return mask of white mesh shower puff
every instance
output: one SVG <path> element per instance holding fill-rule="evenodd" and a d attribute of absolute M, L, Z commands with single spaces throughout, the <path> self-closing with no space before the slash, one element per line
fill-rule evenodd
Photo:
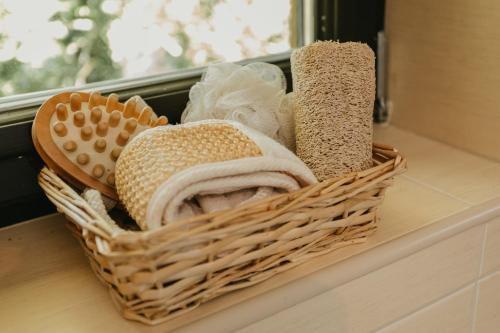
<path fill-rule="evenodd" d="M 182 115 L 181 123 L 210 119 L 216 119 L 233 120 L 259 131 L 283 144 L 291 150 L 295 150 L 294 124 L 291 98 L 291 94 L 286 95 L 286 79 L 280 68 L 268 63 L 257 62 L 243 66 L 231 63 L 222 63 L 209 65 L 201 80 L 192 87 L 189 94 L 189 101 Z"/>

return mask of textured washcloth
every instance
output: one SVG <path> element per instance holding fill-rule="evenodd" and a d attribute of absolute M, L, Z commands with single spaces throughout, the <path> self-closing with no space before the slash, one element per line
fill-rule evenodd
<path fill-rule="evenodd" d="M 369 168 L 372 164 L 372 117 L 375 94 L 375 61 L 373 51 L 365 44 L 349 42 L 345 43 L 322 41 L 310 44 L 293 52 L 291 59 L 294 91 L 294 105 L 297 155 L 310 167 L 319 180 Z"/>
<path fill-rule="evenodd" d="M 209 120 L 159 128 L 143 132 L 125 147 L 117 162 L 116 173 L 116 185 L 119 196 L 129 213 L 143 230 L 156 228 L 162 225 L 195 215 L 239 206 L 247 202 L 278 193 L 289 192 L 318 181 L 303 162 L 283 146 L 270 138 L 237 122 L 218 120 Z"/>
<path fill-rule="evenodd" d="M 291 94 L 286 95 L 286 79 L 281 69 L 277 66 L 267 63 L 257 62 L 243 66 L 231 63 L 222 63 L 209 65 L 201 80 L 192 87 L 189 94 L 189 101 L 182 115 L 181 122 L 185 123 L 195 121 L 213 119 L 234 120 L 263 133 L 283 144 L 293 152 L 295 148 L 295 142 L 293 114 L 291 99 Z"/>

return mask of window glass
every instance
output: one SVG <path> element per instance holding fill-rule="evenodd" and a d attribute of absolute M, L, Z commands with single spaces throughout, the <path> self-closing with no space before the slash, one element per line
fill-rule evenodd
<path fill-rule="evenodd" d="M 202 66 L 214 61 L 233 61 L 287 51 L 290 47 L 291 36 L 290 29 L 291 0 L 66 0 L 1 0 L 0 5 L 0 97 L 29 92 L 77 85 L 119 78 L 127 78 L 161 73 L 179 69 Z"/>

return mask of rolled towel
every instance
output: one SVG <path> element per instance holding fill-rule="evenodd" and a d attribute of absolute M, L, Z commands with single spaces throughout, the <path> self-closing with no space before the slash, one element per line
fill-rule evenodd
<path fill-rule="evenodd" d="M 375 94 L 375 60 L 373 51 L 365 44 L 349 42 L 345 43 L 323 41 L 313 43 L 293 52 L 291 59 L 294 93 L 294 101 L 296 144 L 297 155 L 309 166 L 319 180 L 369 168 L 372 164 L 372 117 Z"/>
<path fill-rule="evenodd" d="M 245 203 L 279 193 L 294 191 L 305 185 L 316 183 L 316 178 L 303 162 L 283 146 L 261 133 L 234 121 L 208 120 L 173 126 L 159 127 L 142 133 L 126 146 L 117 161 L 116 174 L 116 185 L 119 196 L 129 213 L 143 230 L 152 229 L 199 214 L 237 207 Z"/>

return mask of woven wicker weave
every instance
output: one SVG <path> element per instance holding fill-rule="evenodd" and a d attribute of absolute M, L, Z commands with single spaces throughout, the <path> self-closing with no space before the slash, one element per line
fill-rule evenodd
<path fill-rule="evenodd" d="M 368 170 L 330 179 L 294 192 L 275 196 L 231 210 L 198 216 L 182 222 L 167 225 L 152 231 L 123 231 L 117 232 L 76 193 L 49 169 L 44 168 L 39 175 L 39 182 L 48 197 L 71 222 L 72 229 L 80 240 L 90 260 L 92 269 L 109 288 L 110 294 L 126 318 L 149 324 L 157 324 L 187 312 L 220 295 L 255 284 L 310 259 L 338 248 L 364 241 L 376 228 L 377 210 L 383 199 L 386 188 L 391 184 L 394 176 L 405 171 L 406 161 L 394 148 L 383 145 L 373 145 L 374 166 Z"/>

